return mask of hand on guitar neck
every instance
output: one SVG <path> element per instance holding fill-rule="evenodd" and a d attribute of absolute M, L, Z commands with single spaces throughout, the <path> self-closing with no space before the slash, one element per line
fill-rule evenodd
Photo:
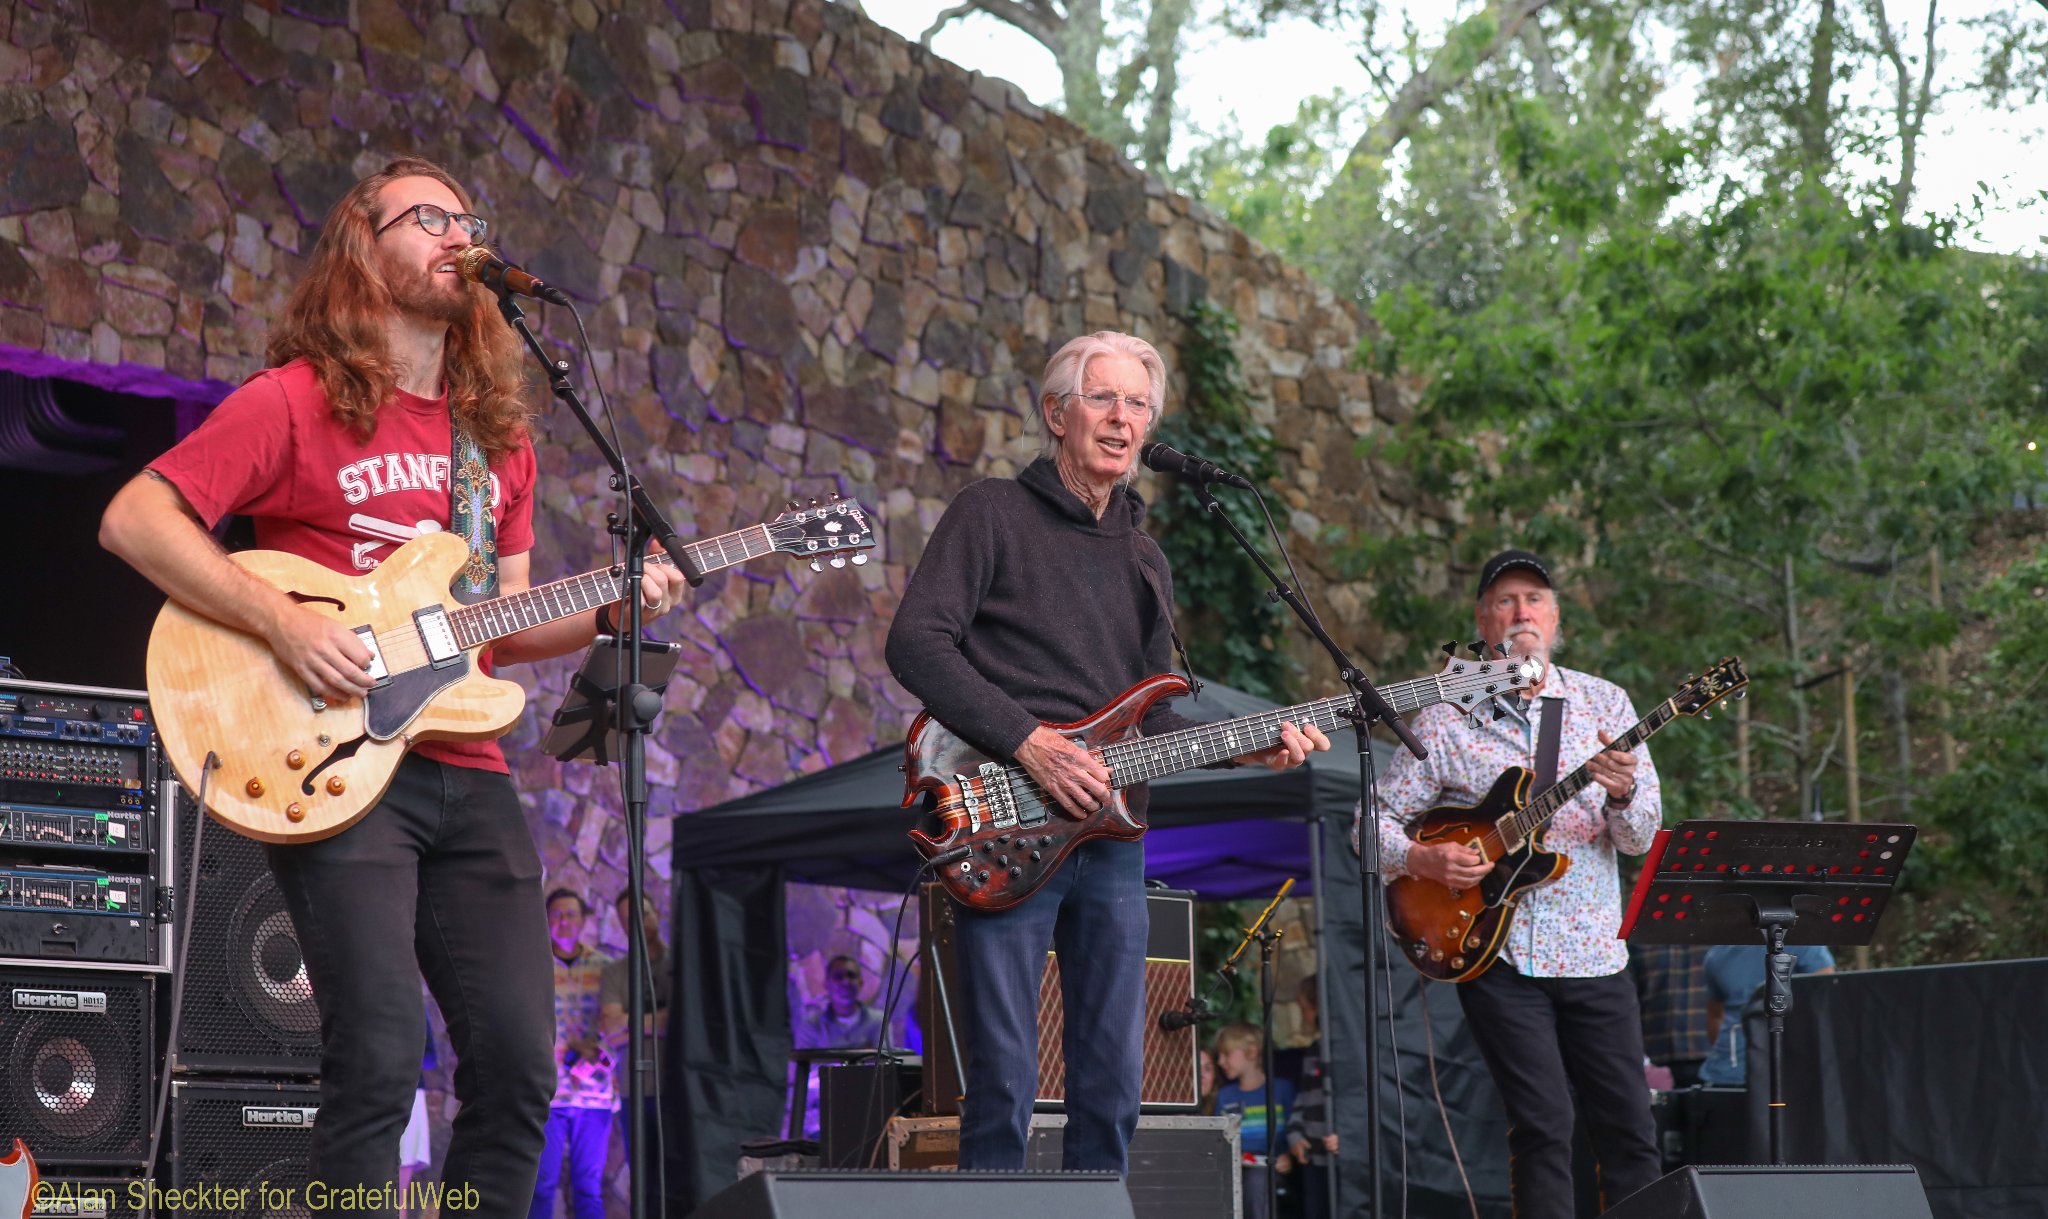
<path fill-rule="evenodd" d="M 1065 814 L 1082 820 L 1100 808 L 1111 792 L 1111 773 L 1098 756 L 1048 726 L 1040 725 L 1019 747 L 1014 758 L 1046 792 L 1054 796 Z M 1281 772 L 1301 764 L 1309 752 L 1330 749 L 1328 737 L 1312 723 L 1303 728 L 1284 721 L 1280 726 L 1281 740 L 1273 747 L 1239 756 L 1235 762 L 1262 765 Z"/>

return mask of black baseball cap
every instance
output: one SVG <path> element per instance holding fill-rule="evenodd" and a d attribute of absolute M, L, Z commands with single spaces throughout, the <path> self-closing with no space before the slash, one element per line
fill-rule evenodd
<path fill-rule="evenodd" d="M 1503 574 L 1512 570 L 1523 569 L 1531 571 L 1547 586 L 1555 588 L 1547 563 L 1534 553 L 1517 549 L 1502 551 L 1488 561 L 1481 570 L 1476 596 L 1483 597 L 1487 589 Z"/>

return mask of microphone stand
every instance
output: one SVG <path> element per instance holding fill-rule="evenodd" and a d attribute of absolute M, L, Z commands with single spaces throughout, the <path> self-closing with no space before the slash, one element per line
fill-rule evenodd
<path fill-rule="evenodd" d="M 1370 1167 L 1370 1193 L 1366 1215 L 1371 1219 L 1379 1215 L 1381 1201 L 1379 1020 L 1377 976 L 1380 964 L 1384 933 L 1374 766 L 1370 751 L 1370 730 L 1374 723 L 1385 723 L 1417 759 L 1427 758 L 1426 749 L 1330 635 L 1298 592 L 1281 579 L 1238 526 L 1226 515 L 1204 481 L 1191 479 L 1188 484 L 1205 511 L 1221 522 L 1270 583 L 1269 598 L 1285 603 L 1338 665 L 1340 679 L 1355 692 L 1355 704 L 1348 716 L 1354 724 L 1361 779 L 1360 872 L 1364 930 L 1364 979 L 1368 1032 L 1366 1043 L 1367 1156 Z"/>
<path fill-rule="evenodd" d="M 674 530 L 638 481 L 632 478 L 620 453 L 596 423 L 569 380 L 569 363 L 551 358 L 528 325 L 516 296 L 501 287 L 498 292 L 499 310 L 547 372 L 552 395 L 569 406 L 612 470 L 611 486 L 626 493 L 630 506 L 628 519 L 610 516 L 610 531 L 625 542 L 623 600 L 628 610 L 618 640 L 625 653 L 626 676 L 616 693 L 615 723 L 623 744 L 620 760 L 625 801 L 631 916 L 628 920 L 628 1072 L 629 1214 L 637 1219 L 647 1214 L 645 1159 L 647 1140 L 644 1103 L 653 1064 L 646 1054 L 644 1015 L 651 1007 L 644 983 L 648 968 L 644 926 L 645 825 L 648 800 L 645 761 L 646 738 L 661 707 L 661 696 L 642 683 L 643 602 L 640 593 L 645 571 L 645 552 L 650 539 L 657 540 L 692 586 L 700 585 L 704 575 L 695 569 Z"/>

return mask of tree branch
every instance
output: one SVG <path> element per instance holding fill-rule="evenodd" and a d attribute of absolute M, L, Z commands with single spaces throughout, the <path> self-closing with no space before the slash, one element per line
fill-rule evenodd
<path fill-rule="evenodd" d="M 1345 175 L 1366 173 L 1384 162 L 1410 135 L 1415 124 L 1448 94 L 1469 80 L 1479 68 L 1492 59 L 1504 45 L 1519 39 L 1523 26 L 1557 0 L 1491 0 L 1483 11 L 1457 26 L 1428 65 L 1409 78 L 1377 121 L 1373 122 L 1348 155 L 1344 168 Z M 1475 22 L 1492 21 L 1492 33 L 1482 45 L 1468 48 L 1460 39 L 1460 33 L 1477 28 Z"/>
<path fill-rule="evenodd" d="M 985 13 L 1022 31 L 1058 56 L 1064 43 L 1063 23 L 1058 15 L 1045 0 L 964 0 L 960 4 L 939 13 L 919 37 L 920 44 L 929 48 L 934 38 L 946 25 L 977 12 Z"/>

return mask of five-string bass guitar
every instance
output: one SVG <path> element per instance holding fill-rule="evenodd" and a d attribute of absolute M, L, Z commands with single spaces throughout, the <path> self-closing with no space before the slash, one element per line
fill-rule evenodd
<path fill-rule="evenodd" d="M 937 865 L 937 877 L 957 900 L 977 910 L 1002 910 L 1024 901 L 1047 881 L 1075 847 L 1093 838 L 1137 840 L 1147 826 L 1129 811 L 1122 789 L 1278 745 L 1280 723 L 1313 724 L 1329 734 L 1351 726 L 1349 694 L 1150 737 L 1139 735 L 1139 725 L 1155 702 L 1189 693 L 1185 679 L 1166 673 L 1144 680 L 1083 721 L 1048 726 L 1092 752 L 1111 772 L 1112 797 L 1085 819 L 1067 815 L 1020 765 L 991 760 L 924 712 L 912 723 L 905 746 L 906 807 L 924 797 L 927 813 L 938 821 L 936 834 L 920 827 L 909 832 L 917 851 Z M 1452 658 L 1438 674 L 1378 688 L 1387 703 L 1399 714 L 1446 702 L 1473 712 L 1498 695 L 1533 684 L 1541 669 L 1531 660 Z"/>
<path fill-rule="evenodd" d="M 379 802 L 406 751 L 419 740 L 482 740 L 500 735 L 517 720 L 525 700 L 521 686 L 486 675 L 478 661 L 483 650 L 505 636 L 617 601 L 622 594 L 623 568 L 614 566 L 468 605 L 454 604 L 448 588 L 469 557 L 463 538 L 431 531 L 406 542 L 372 572 L 354 579 L 297 556 L 271 550 L 232 554 L 233 561 L 302 604 L 351 628 L 371 649 L 373 686 L 361 697 L 316 698 L 261 640 L 169 602 L 157 619 L 148 648 L 147 677 L 154 719 L 168 759 L 186 788 L 197 794 L 209 750 L 221 763 L 206 783 L 206 809 L 217 821 L 251 838 L 282 843 L 325 838 L 344 831 Z M 876 542 L 867 516 L 857 503 L 838 500 L 784 512 L 770 521 L 686 545 L 682 556 L 650 555 L 648 562 L 679 562 L 698 577 L 777 552 L 836 565 L 864 562 Z"/>
<path fill-rule="evenodd" d="M 1437 981 L 1464 982 L 1480 975 L 1496 960 L 1518 902 L 1526 893 L 1563 877 L 1570 864 L 1568 856 L 1543 848 L 1544 831 L 1553 817 L 1593 780 L 1584 763 L 1534 798 L 1528 797 L 1535 775 L 1527 767 L 1506 768 L 1480 803 L 1470 806 L 1439 806 L 1416 816 L 1405 829 L 1409 838 L 1420 845 L 1455 841 L 1474 847 L 1493 868 L 1473 889 L 1452 889 L 1435 881 L 1407 875 L 1386 884 L 1387 926 L 1402 955 L 1422 974 Z M 1739 658 L 1730 657 L 1688 682 L 1613 742 L 1611 749 L 1633 750 L 1679 716 L 1707 717 L 1712 706 L 1729 698 L 1740 698 L 1748 680 Z"/>

